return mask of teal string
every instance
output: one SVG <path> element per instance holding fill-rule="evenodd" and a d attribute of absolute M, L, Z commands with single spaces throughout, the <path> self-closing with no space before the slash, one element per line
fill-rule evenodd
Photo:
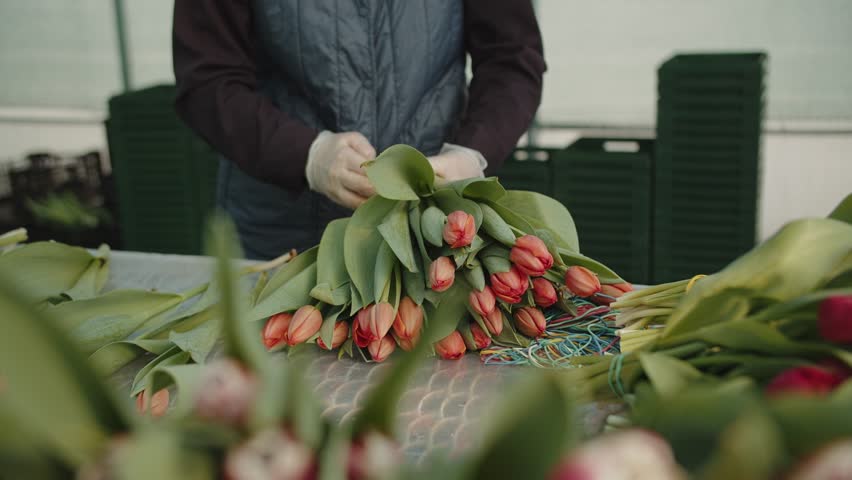
<path fill-rule="evenodd" d="M 618 354 L 611 362 L 608 371 L 608 383 L 612 391 L 620 398 L 624 398 L 626 391 L 622 382 L 622 371 L 624 356 L 624 354 Z"/>

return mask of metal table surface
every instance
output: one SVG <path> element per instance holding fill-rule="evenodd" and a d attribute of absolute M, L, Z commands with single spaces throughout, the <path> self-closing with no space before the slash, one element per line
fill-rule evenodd
<path fill-rule="evenodd" d="M 404 451 L 411 461 L 421 461 L 436 452 L 456 454 L 477 443 L 478 436 L 484 431 L 482 420 L 509 386 L 532 367 L 483 365 L 477 355 L 469 354 L 459 361 L 432 360 L 424 362 L 410 381 L 399 406 L 397 432 Z M 141 288 L 175 292 L 186 290 L 208 280 L 212 269 L 211 259 L 204 257 L 113 251 L 107 290 L 122 288 Z M 330 419 L 345 419 L 351 415 L 365 398 L 370 387 L 390 365 L 365 362 L 359 358 L 338 360 L 337 353 L 318 352 L 306 374 L 307 383 L 314 386 L 317 398 L 325 404 L 324 412 Z M 610 404 L 589 404 L 581 407 L 577 427 L 589 432 L 597 431 L 601 426 L 606 414 L 621 407 Z M 116 379 L 121 388 L 129 389 L 134 373 L 144 362 L 120 371 Z"/>

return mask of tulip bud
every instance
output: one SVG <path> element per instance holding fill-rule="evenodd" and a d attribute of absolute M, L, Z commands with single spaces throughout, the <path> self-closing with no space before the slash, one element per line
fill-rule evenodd
<path fill-rule="evenodd" d="M 449 257 L 443 256 L 433 261 L 430 266 L 429 273 L 430 288 L 437 292 L 442 292 L 450 288 L 454 281 L 455 273 L 455 267 L 453 262 Z"/>
<path fill-rule="evenodd" d="M 289 480 L 304 480 L 315 477 L 316 466 L 313 452 L 309 448 L 286 431 L 279 428 L 272 428 L 258 433 L 248 440 L 227 452 L 224 461 L 224 478 L 231 480 L 276 479 Z"/>
<path fill-rule="evenodd" d="M 603 284 L 600 291 L 592 296 L 592 301 L 599 305 L 609 305 L 626 293 L 633 290 L 632 284 L 624 282 L 626 283 L 612 284 Z"/>
<path fill-rule="evenodd" d="M 475 322 L 471 322 L 470 327 L 471 333 L 477 350 L 481 350 L 490 346 L 492 341 L 488 334 Z"/>
<path fill-rule="evenodd" d="M 154 393 L 151 397 L 150 406 L 145 389 L 136 396 L 136 409 L 139 414 L 144 415 L 149 412 L 153 418 L 158 418 L 165 414 L 169 406 L 170 396 L 168 389 L 164 388 Z"/>
<path fill-rule="evenodd" d="M 601 285 L 598 278 L 593 272 L 586 268 L 581 266 L 571 266 L 567 271 L 565 275 L 565 283 L 568 289 L 575 295 L 582 297 L 590 297 L 601 290 Z"/>
<path fill-rule="evenodd" d="M 475 235 L 475 220 L 473 216 L 461 210 L 458 210 L 451 213 L 447 216 L 447 222 L 443 229 L 443 238 L 450 247 L 457 248 L 470 245 Z"/>
<path fill-rule="evenodd" d="M 533 307 L 524 307 L 515 311 L 514 316 L 518 330 L 523 334 L 529 337 L 538 338 L 544 334 L 546 327 L 546 323 L 544 315 L 541 310 Z"/>
<path fill-rule="evenodd" d="M 487 284 L 482 291 L 472 290 L 469 295 L 469 302 L 473 310 L 478 314 L 484 317 L 494 310 L 496 305 L 496 299 L 493 291 Z"/>
<path fill-rule="evenodd" d="M 292 320 L 293 315 L 290 313 L 279 313 L 269 318 L 264 327 L 262 333 L 262 337 L 265 347 L 270 350 L 283 343 L 286 343 L 289 326 Z"/>
<path fill-rule="evenodd" d="M 376 362 L 382 362 L 396 349 L 396 342 L 390 334 L 380 339 L 372 341 L 368 345 L 368 350 L 372 358 Z"/>
<path fill-rule="evenodd" d="M 504 319 L 503 314 L 498 308 L 494 308 L 487 316 L 483 317 L 484 322 L 489 332 L 494 336 L 498 336 L 502 332 Z"/>
<path fill-rule="evenodd" d="M 319 331 L 323 321 L 322 314 L 316 307 L 310 305 L 306 305 L 299 308 L 295 313 L 288 327 L 287 340 L 288 345 L 293 346 L 305 342 Z"/>
<path fill-rule="evenodd" d="M 366 347 L 369 343 L 382 338 L 386 335 L 391 328 L 394 322 L 394 315 L 393 306 L 386 302 L 380 302 L 376 304 L 371 304 L 360 310 L 356 316 L 353 326 L 353 338 L 356 344 L 362 348 Z"/>
<path fill-rule="evenodd" d="M 406 296 L 401 300 L 392 328 L 398 339 L 411 339 L 419 335 L 422 328 L 423 320 L 423 309 L 415 303 L 411 298 Z"/>
<path fill-rule="evenodd" d="M 518 268 L 522 272 L 530 276 L 542 276 L 549 269 L 553 266 L 553 257 L 542 240 L 536 236 L 530 235 L 524 235 L 516 240 L 515 244 L 510 253 L 510 259 Z"/>
<path fill-rule="evenodd" d="M 340 347 L 345 342 L 349 335 L 349 326 L 346 322 L 340 321 L 335 323 L 333 333 L 332 344 L 330 348 L 323 342 L 322 338 L 317 338 L 317 343 L 319 347 L 325 350 L 331 350 Z"/>
<path fill-rule="evenodd" d="M 196 392 L 195 409 L 199 417 L 229 424 L 238 424 L 245 420 L 256 395 L 257 387 L 257 382 L 254 374 L 232 359 L 224 359 L 206 365 L 202 372 L 199 386 Z"/>
<path fill-rule="evenodd" d="M 819 308 L 818 319 L 818 329 L 821 336 L 826 340 L 830 342 L 842 344 L 852 344 L 852 296 L 833 296 L 822 301 Z"/>
<path fill-rule="evenodd" d="M 466 346 L 462 337 L 458 331 L 453 331 L 451 334 L 437 342 L 434 347 L 437 354 L 444 359 L 451 360 L 457 360 L 462 358 L 466 351 Z"/>
<path fill-rule="evenodd" d="M 832 391 L 846 380 L 846 376 L 837 371 L 813 366 L 802 366 L 788 369 L 775 376 L 765 388 L 765 393 L 769 396 L 776 396 L 790 393 L 808 395 L 823 395 Z"/>
<path fill-rule="evenodd" d="M 495 273 L 490 276 L 490 281 L 492 289 L 496 297 L 510 304 L 515 304 L 521 302 L 521 296 L 527 291 L 529 284 L 529 279 L 527 275 L 518 269 L 516 265 L 513 265 L 508 272 L 503 272 Z"/>
<path fill-rule="evenodd" d="M 350 449 L 347 465 L 347 479 L 352 480 L 367 480 L 389 478 L 393 478 L 395 472 L 401 464 L 401 455 L 397 444 L 390 438 L 375 431 L 371 431 L 354 442 Z"/>
<path fill-rule="evenodd" d="M 420 334 L 411 339 L 407 339 L 399 338 L 397 341 L 398 346 L 404 351 L 408 352 L 412 351 L 420 339 Z"/>
<path fill-rule="evenodd" d="M 556 290 L 554 286 L 550 281 L 543 278 L 535 278 L 532 282 L 534 299 L 536 304 L 540 307 L 545 308 L 551 306 L 557 302 L 558 298 Z"/>

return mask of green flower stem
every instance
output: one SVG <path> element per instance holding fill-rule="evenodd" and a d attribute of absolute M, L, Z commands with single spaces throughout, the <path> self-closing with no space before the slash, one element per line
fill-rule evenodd
<path fill-rule="evenodd" d="M 832 289 L 815 292 L 786 302 L 775 304 L 748 318 L 748 320 L 759 322 L 765 322 L 775 320 L 786 316 L 790 313 L 802 308 L 821 301 L 832 296 L 839 296 L 852 295 L 852 288 L 842 288 L 838 289 Z"/>
<path fill-rule="evenodd" d="M 0 248 L 12 246 L 18 243 L 26 241 L 28 237 L 27 230 L 23 228 L 19 228 L 6 233 L 0 236 Z"/>

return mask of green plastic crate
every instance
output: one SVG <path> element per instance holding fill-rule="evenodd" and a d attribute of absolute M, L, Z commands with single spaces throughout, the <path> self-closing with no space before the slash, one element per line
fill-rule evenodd
<path fill-rule="evenodd" d="M 649 283 L 650 277 L 652 162 L 653 140 L 632 139 L 581 138 L 567 148 L 554 154 L 554 197 L 569 209 L 577 226 L 582 253 L 605 263 L 627 280 L 636 283 Z M 612 150 L 624 146 L 628 147 L 627 151 Z"/>
<path fill-rule="evenodd" d="M 654 169 L 653 248 L 653 282 L 657 283 L 686 278 L 699 273 L 714 273 L 755 244 L 760 173 L 760 138 L 764 108 L 764 77 L 766 58 L 763 53 L 749 54 L 710 54 L 675 56 L 659 68 L 657 132 Z"/>
<path fill-rule="evenodd" d="M 521 147 L 514 150 L 498 171 L 497 175 L 502 185 L 508 189 L 534 191 L 549 196 L 553 196 L 553 186 L 552 157 L 559 149 L 532 147 Z"/>
<path fill-rule="evenodd" d="M 123 248 L 130 250 L 167 253 L 196 254 L 201 253 L 204 221 L 214 205 L 217 156 L 209 147 L 180 122 L 174 111 L 173 103 L 175 92 L 174 86 L 158 86 L 116 96 L 110 99 L 107 132 L 111 158 L 118 194 L 119 217 Z"/>

